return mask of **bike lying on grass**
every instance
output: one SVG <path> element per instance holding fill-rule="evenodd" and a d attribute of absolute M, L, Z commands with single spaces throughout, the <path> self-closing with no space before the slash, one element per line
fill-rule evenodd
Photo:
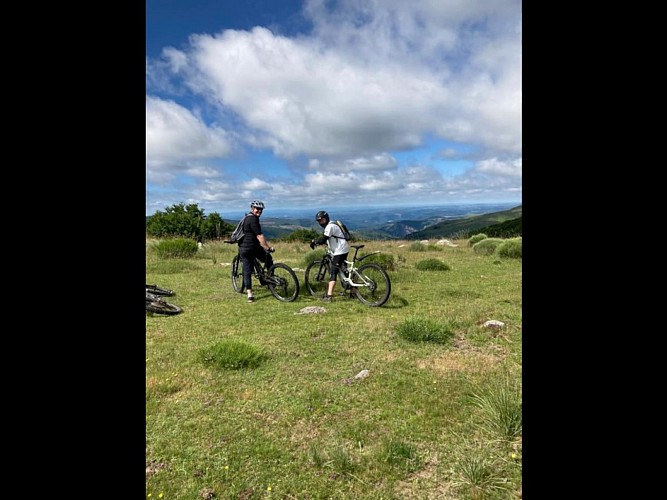
<path fill-rule="evenodd" d="M 340 283 L 344 290 L 355 296 L 361 302 L 370 306 L 380 306 L 386 303 L 389 298 L 391 291 L 390 279 L 386 271 L 377 263 L 369 262 L 356 267 L 356 265 L 372 255 L 380 252 L 376 251 L 358 258 L 357 253 L 366 245 L 350 245 L 355 251 L 352 260 L 345 260 L 346 268 L 338 271 Z M 311 296 L 322 297 L 327 291 L 330 278 L 330 271 L 333 265 L 331 252 L 328 248 L 326 253 L 321 260 L 315 260 L 308 265 L 305 272 L 305 285 Z"/>
<path fill-rule="evenodd" d="M 162 296 L 175 296 L 175 291 L 153 285 L 146 284 L 146 311 L 154 314 L 171 315 L 175 315 L 184 312 L 182 308 L 163 299 Z"/>
<path fill-rule="evenodd" d="M 259 284 L 268 288 L 270 292 L 277 300 L 285 302 L 292 302 L 298 297 L 300 289 L 299 282 L 295 272 L 287 264 L 274 262 L 272 266 L 267 269 L 266 264 L 258 259 L 255 259 L 253 273 Z M 235 292 L 242 293 L 246 290 L 243 282 L 243 264 L 239 253 L 232 259 L 232 269 L 231 273 L 232 285 Z M 273 248 L 266 253 L 273 253 Z M 224 241 L 227 243 L 235 243 L 231 241 Z"/>

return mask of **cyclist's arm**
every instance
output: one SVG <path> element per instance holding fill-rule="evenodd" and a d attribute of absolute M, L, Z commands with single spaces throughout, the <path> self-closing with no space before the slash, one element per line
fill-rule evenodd
<path fill-rule="evenodd" d="M 260 244 L 265 250 L 269 251 L 271 248 L 263 234 L 259 234 L 258 233 L 257 238 Z"/>
<path fill-rule="evenodd" d="M 326 244 L 329 238 L 328 236 L 324 235 L 323 235 L 318 238 L 314 240 L 313 241 L 314 245 L 321 245 Z"/>

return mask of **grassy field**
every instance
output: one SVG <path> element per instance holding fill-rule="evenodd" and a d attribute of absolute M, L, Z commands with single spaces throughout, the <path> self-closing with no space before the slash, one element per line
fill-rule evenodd
<path fill-rule="evenodd" d="M 208 243 L 191 259 L 161 259 L 151 250 L 155 241 L 146 240 L 146 282 L 175 290 L 177 295 L 167 299 L 185 309 L 179 316 L 146 315 L 146 497 L 153 499 L 505 499 L 521 497 L 522 261 L 476 254 L 465 241 L 454 241 L 457 247 L 401 241 L 367 241 L 360 255 L 377 250 L 392 256 L 392 295 L 384 307 L 372 308 L 334 292 L 334 302 L 326 305 L 306 293 L 303 274 L 310 250 L 306 244 L 274 242 L 274 261 L 290 264 L 301 281 L 301 294 L 294 303 L 279 302 L 253 279 L 256 301 L 250 304 L 232 288 L 229 268 L 237 246 L 220 243 Z M 304 307 L 325 305 L 325 314 L 298 314 Z M 445 263 L 444 270 L 429 270 L 428 261 Z M 501 321 L 503 326 L 484 326 L 488 320 Z"/>

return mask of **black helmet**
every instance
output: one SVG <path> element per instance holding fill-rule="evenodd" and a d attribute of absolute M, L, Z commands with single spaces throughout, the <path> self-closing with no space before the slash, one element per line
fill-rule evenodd
<path fill-rule="evenodd" d="M 318 221 L 321 219 L 325 218 L 325 219 L 329 220 L 329 214 L 325 211 L 318 211 L 316 215 L 315 220 Z"/>
<path fill-rule="evenodd" d="M 250 207 L 251 208 L 259 208 L 264 209 L 265 207 L 264 203 L 261 201 L 259 200 L 255 200 L 251 202 Z"/>

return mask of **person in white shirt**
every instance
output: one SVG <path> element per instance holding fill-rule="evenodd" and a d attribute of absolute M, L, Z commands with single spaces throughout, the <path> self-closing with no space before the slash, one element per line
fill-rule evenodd
<path fill-rule="evenodd" d="M 334 288 L 335 287 L 339 269 L 344 267 L 344 263 L 349 253 L 349 245 L 340 227 L 330 219 L 329 214 L 322 210 L 317 212 L 315 219 L 324 230 L 323 235 L 317 239 L 311 241 L 310 246 L 312 250 L 318 245 L 322 245 L 327 244 L 333 256 L 333 265 L 331 271 L 327 294 L 321 299 L 326 302 L 331 302 Z"/>

